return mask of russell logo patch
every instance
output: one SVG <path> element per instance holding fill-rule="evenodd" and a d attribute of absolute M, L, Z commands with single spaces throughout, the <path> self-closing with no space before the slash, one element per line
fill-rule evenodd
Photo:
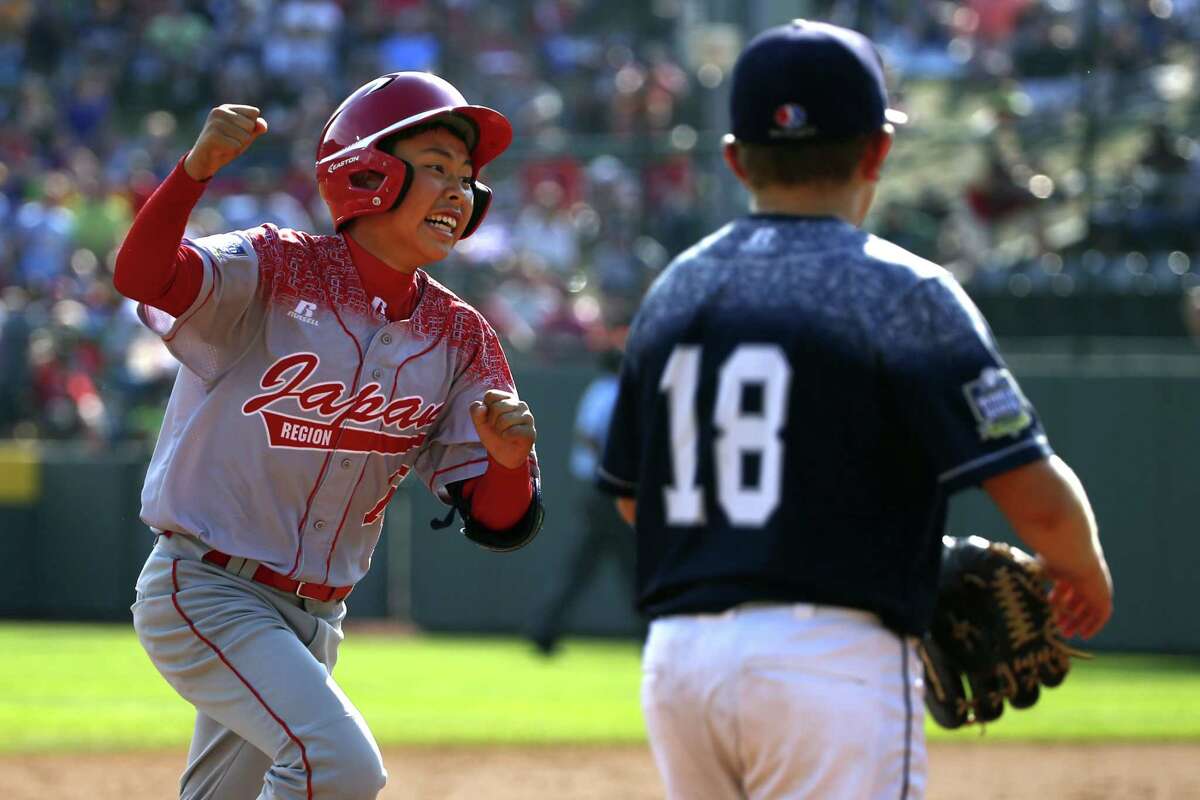
<path fill-rule="evenodd" d="M 287 316 L 300 322 L 314 326 L 319 326 L 319 321 L 313 318 L 317 307 L 316 303 L 300 300 L 294 310 L 287 312 Z"/>
<path fill-rule="evenodd" d="M 979 435 L 983 441 L 1009 436 L 1015 436 L 1033 423 L 1028 403 L 1008 369 L 984 368 L 977 380 L 964 384 L 963 391 L 971 411 L 977 422 Z"/>

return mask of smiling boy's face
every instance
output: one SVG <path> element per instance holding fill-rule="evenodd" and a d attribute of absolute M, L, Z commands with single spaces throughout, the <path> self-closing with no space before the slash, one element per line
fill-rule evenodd
<path fill-rule="evenodd" d="M 438 261 L 450 254 L 471 217 L 474 206 L 473 169 L 468 149 L 462 138 L 444 127 L 436 127 L 393 142 L 387 151 L 412 165 L 413 177 L 408 190 L 400 205 L 385 213 L 368 215 L 354 220 L 353 231 L 355 238 L 392 266 L 405 271 Z"/>

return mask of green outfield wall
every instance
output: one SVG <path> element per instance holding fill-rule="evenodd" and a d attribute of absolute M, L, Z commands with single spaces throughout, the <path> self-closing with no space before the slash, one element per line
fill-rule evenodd
<path fill-rule="evenodd" d="M 1010 363 L 1044 420 L 1055 448 L 1081 475 L 1093 500 L 1117 588 L 1117 607 L 1111 624 L 1095 642 L 1096 648 L 1200 653 L 1200 627 L 1192 620 L 1194 572 L 1200 564 L 1194 507 L 1200 459 L 1200 355 L 1094 355 L 1062 353 L 1010 355 Z M 398 617 L 438 631 L 519 632 L 526 626 L 580 534 L 579 498 L 591 489 L 570 477 L 567 464 L 575 402 L 595 371 L 590 365 L 516 366 L 518 383 L 537 414 L 547 516 L 544 531 L 527 549 L 509 554 L 486 553 L 452 530 L 432 530 L 428 522 L 445 511 L 421 486 L 407 483 L 388 510 L 388 530 L 376 554 L 372 571 L 349 599 L 352 617 Z M 147 455 L 142 448 L 18 447 L 0 447 L 0 616 L 12 618 L 127 620 L 134 580 L 153 538 L 136 517 Z M 614 563 L 603 563 L 567 617 L 570 630 L 588 634 L 631 635 L 639 625 Z M 1007 526 L 981 492 L 969 490 L 952 501 L 950 531 L 1011 539 Z"/>

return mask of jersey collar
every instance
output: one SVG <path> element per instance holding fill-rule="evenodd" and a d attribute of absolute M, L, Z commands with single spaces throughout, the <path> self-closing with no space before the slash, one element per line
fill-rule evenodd
<path fill-rule="evenodd" d="M 367 251 L 348 234 L 343 232 L 342 237 L 346 243 L 361 281 L 373 308 L 378 310 L 380 300 L 385 309 L 385 316 L 390 322 L 408 318 L 414 310 L 420 296 L 414 274 L 406 274 L 393 269 L 383 261 Z"/>

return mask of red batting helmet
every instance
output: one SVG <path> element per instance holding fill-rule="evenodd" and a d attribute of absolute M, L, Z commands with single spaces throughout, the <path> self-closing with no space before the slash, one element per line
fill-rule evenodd
<path fill-rule="evenodd" d="M 474 179 L 483 167 L 506 149 L 512 140 L 512 126 L 501 113 L 486 107 L 470 105 L 454 86 L 433 74 L 418 72 L 395 72 L 380 77 L 355 90 L 336 110 L 325 125 L 317 151 L 316 176 L 320 194 L 329 208 L 338 229 L 354 217 L 388 211 L 402 201 L 411 180 L 411 165 L 381 150 L 380 144 L 393 134 L 443 115 L 465 121 Z M 473 213 L 460 238 L 466 238 L 478 227 L 490 204 L 492 190 L 475 180 Z M 354 184 L 353 175 L 375 172 L 384 178 L 374 189 Z"/>

